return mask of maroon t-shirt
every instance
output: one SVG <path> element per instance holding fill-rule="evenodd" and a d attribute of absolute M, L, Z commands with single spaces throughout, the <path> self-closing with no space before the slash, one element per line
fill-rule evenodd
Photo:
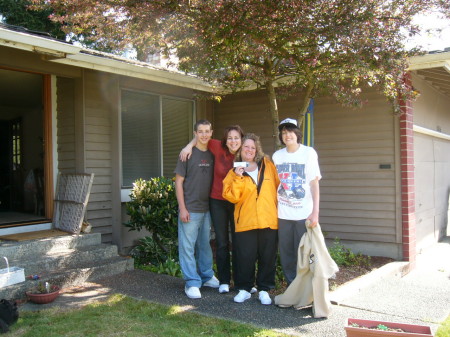
<path fill-rule="evenodd" d="M 212 186 L 210 194 L 210 197 L 214 199 L 225 200 L 222 196 L 223 184 L 223 180 L 227 174 L 229 170 L 233 167 L 234 155 L 230 153 L 228 149 L 224 149 L 221 144 L 221 141 L 215 139 L 211 139 L 208 143 L 208 147 L 209 151 L 213 154 L 214 158 L 214 173 Z"/>

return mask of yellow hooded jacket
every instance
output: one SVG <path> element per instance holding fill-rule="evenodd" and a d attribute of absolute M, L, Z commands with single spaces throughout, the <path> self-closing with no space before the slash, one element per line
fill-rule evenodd
<path fill-rule="evenodd" d="M 258 163 L 258 183 L 256 184 L 246 172 L 242 177 L 237 175 L 232 168 L 223 181 L 223 197 L 230 202 L 235 204 L 234 219 L 235 217 L 235 232 L 242 232 L 257 229 L 270 228 L 276 230 L 278 229 L 277 206 L 277 189 L 280 182 L 275 165 L 266 157 Z"/>

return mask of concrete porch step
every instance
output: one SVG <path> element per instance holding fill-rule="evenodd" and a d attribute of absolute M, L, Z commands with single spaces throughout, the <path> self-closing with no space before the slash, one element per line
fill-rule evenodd
<path fill-rule="evenodd" d="M 80 285 L 86 282 L 92 282 L 101 278 L 111 277 L 124 271 L 134 269 L 134 260 L 131 258 L 127 258 L 118 256 L 114 256 L 100 261 L 91 261 L 82 265 L 78 265 L 76 268 L 62 269 L 58 271 L 42 273 L 40 280 L 31 280 L 27 278 L 24 282 L 19 283 L 2 288 L 0 288 L 0 298 L 13 299 L 17 299 L 26 298 L 26 291 L 36 286 L 40 282 L 48 282 L 57 285 L 61 288 L 65 288 Z"/>
<path fill-rule="evenodd" d="M 9 266 L 23 268 L 26 277 L 25 281 L 0 288 L 0 298 L 13 299 L 26 298 L 25 292 L 37 285 L 39 281 L 44 282 L 49 282 L 63 288 L 78 286 L 86 282 L 91 282 L 101 278 L 112 277 L 125 271 L 134 269 L 134 260 L 131 258 L 119 256 L 117 246 L 109 244 L 101 244 L 101 233 L 91 233 L 89 234 L 60 236 L 49 238 L 15 242 L 9 241 L 0 241 L 0 261 L 4 257 L 8 258 Z M 28 279 L 28 275 L 39 275 L 40 279 L 36 281 Z"/>
<path fill-rule="evenodd" d="M 85 264 L 94 261 L 101 263 L 102 260 L 116 256 L 118 256 L 117 246 L 108 244 L 101 244 L 87 247 L 81 247 L 77 249 L 66 249 L 39 256 L 39 259 L 34 258 L 23 259 L 19 260 L 15 258 L 10 261 L 10 266 L 17 266 L 24 269 L 25 275 L 41 275 L 43 272 L 48 273 L 54 272 L 60 270 L 77 268 L 77 266 Z"/>
<path fill-rule="evenodd" d="M 77 234 L 50 238 L 16 242 L 10 241 L 6 241 L 0 242 L 0 259 L 6 257 L 10 260 L 18 260 L 31 258 L 52 252 L 56 252 L 71 249 L 75 249 L 83 247 L 87 247 L 101 244 L 101 233 L 88 233 L 90 234 L 75 235 Z"/>

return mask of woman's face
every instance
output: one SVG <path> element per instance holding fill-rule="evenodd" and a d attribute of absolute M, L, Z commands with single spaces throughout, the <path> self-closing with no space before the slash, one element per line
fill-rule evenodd
<path fill-rule="evenodd" d="M 241 137 L 239 132 L 235 130 L 230 130 L 227 137 L 226 145 L 228 148 L 230 153 L 234 154 L 238 151 L 241 146 L 242 142 Z"/>
<path fill-rule="evenodd" d="M 242 146 L 241 155 L 242 160 L 248 162 L 253 162 L 255 158 L 256 154 L 256 147 L 255 142 L 251 139 L 246 139 Z"/>

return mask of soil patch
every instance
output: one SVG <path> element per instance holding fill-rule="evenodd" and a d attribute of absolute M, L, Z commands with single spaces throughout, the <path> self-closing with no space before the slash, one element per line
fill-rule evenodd
<path fill-rule="evenodd" d="M 335 279 L 329 279 L 329 285 L 331 291 L 342 285 L 352 280 L 369 273 L 372 271 L 381 267 L 396 260 L 387 257 L 375 256 L 370 256 L 370 266 L 339 266 L 339 270 L 336 275 Z"/>
<path fill-rule="evenodd" d="M 329 280 L 329 287 L 330 291 L 334 290 L 340 286 L 348 282 L 371 272 L 372 271 L 381 267 L 396 260 L 387 257 L 375 256 L 371 256 L 369 261 L 371 261 L 369 266 L 339 266 L 339 270 L 336 274 L 335 278 Z M 278 288 L 270 291 L 271 294 L 274 295 L 282 294 L 286 289 L 287 285 L 284 281 Z"/>

